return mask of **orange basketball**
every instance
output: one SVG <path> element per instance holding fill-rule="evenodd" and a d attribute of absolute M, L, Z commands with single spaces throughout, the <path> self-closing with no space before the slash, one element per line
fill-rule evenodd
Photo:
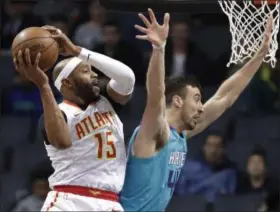
<path fill-rule="evenodd" d="M 51 37 L 51 33 L 39 27 L 32 27 L 22 30 L 14 39 L 12 45 L 12 54 L 14 58 L 17 54 L 19 50 L 25 51 L 26 47 L 30 49 L 30 53 L 31 61 L 34 62 L 38 53 L 41 53 L 41 57 L 40 59 L 39 66 L 43 71 L 47 71 L 48 69 L 52 68 L 57 60 L 59 52 L 58 43 Z"/>

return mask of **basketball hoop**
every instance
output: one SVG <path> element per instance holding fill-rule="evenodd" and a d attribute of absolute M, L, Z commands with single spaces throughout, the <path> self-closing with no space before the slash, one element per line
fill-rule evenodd
<path fill-rule="evenodd" d="M 279 5 L 280 5 L 278 0 L 268 0 L 264 1 L 260 0 L 253 0 L 253 2 L 249 0 L 236 1 L 236 0 L 227 1 L 219 0 L 219 4 L 224 13 L 228 16 L 229 22 L 230 31 L 232 36 L 232 42 L 231 49 L 232 51 L 230 60 L 227 65 L 228 68 L 230 64 L 236 64 L 241 63 L 248 59 L 253 57 L 260 47 L 262 43 L 263 36 L 262 36 L 265 30 L 268 18 L 272 15 L 273 17 L 273 25 L 272 36 L 270 45 L 269 50 L 263 61 L 267 63 L 270 63 L 272 67 L 275 67 L 276 61 L 276 52 L 278 48 L 277 36 L 279 29 Z"/>

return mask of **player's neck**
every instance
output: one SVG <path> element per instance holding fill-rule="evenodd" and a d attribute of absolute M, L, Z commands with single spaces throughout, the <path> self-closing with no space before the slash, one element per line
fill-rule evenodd
<path fill-rule="evenodd" d="M 80 98 L 64 98 L 64 100 L 66 100 L 68 102 L 73 103 L 71 104 L 75 105 L 83 110 L 85 110 L 91 102 L 87 102 Z"/>
<path fill-rule="evenodd" d="M 183 132 L 185 130 L 185 126 L 183 122 L 182 121 L 181 116 L 181 112 L 171 108 L 167 108 L 169 109 L 166 109 L 166 116 L 168 124 L 179 133 Z"/>

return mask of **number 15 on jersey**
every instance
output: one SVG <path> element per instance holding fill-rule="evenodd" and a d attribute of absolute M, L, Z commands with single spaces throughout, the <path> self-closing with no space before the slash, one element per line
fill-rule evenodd
<path fill-rule="evenodd" d="M 109 160 L 117 158 L 116 157 L 116 148 L 113 140 L 113 136 L 111 131 L 103 131 L 105 132 L 98 133 L 94 135 L 94 139 L 97 143 L 97 159 L 100 160 L 105 159 Z"/>

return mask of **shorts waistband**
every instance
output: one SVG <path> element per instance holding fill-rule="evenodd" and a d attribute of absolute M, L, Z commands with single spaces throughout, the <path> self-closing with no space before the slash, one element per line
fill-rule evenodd
<path fill-rule="evenodd" d="M 85 196 L 88 197 L 92 197 L 100 199 L 107 200 L 111 201 L 118 202 L 118 194 L 115 193 L 110 191 L 101 190 L 101 189 L 85 187 L 81 186 L 63 185 L 59 186 L 54 186 L 54 191 L 67 193 L 71 193 L 77 195 Z"/>

